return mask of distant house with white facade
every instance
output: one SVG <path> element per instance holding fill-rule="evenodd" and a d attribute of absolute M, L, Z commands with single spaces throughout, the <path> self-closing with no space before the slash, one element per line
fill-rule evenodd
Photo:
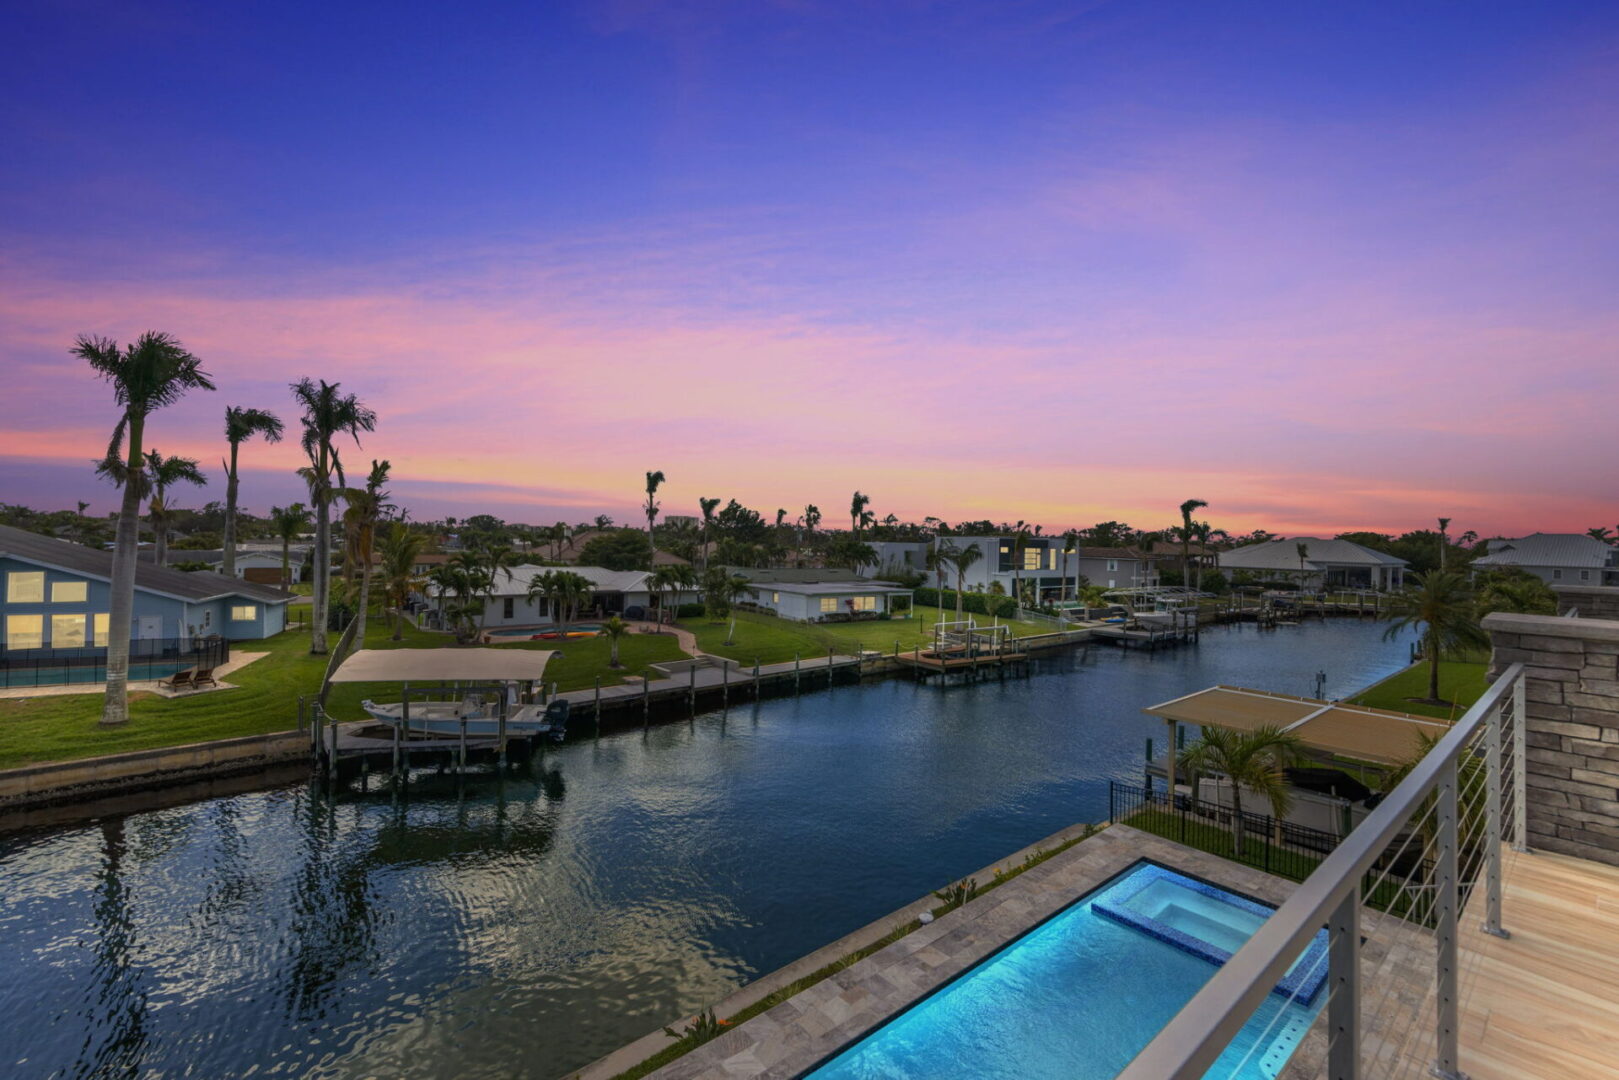
<path fill-rule="evenodd" d="M 544 597 L 528 597 L 532 581 L 541 574 L 560 570 L 575 573 L 591 582 L 593 591 L 578 612 L 580 618 L 621 614 L 646 613 L 651 606 L 653 594 L 648 583 L 649 574 L 645 571 L 615 571 L 597 567 L 559 567 L 527 565 L 510 568 L 510 573 L 496 572 L 493 590 L 485 601 L 482 625 L 486 628 L 548 626 L 558 621 L 551 605 Z M 430 583 L 425 590 L 429 602 L 436 605 L 439 598 L 438 587 Z"/>
<path fill-rule="evenodd" d="M 1476 570 L 1509 567 L 1521 569 L 1537 576 L 1549 584 L 1619 585 L 1619 549 L 1602 540 L 1583 534 L 1556 534 L 1537 533 L 1515 539 L 1498 539 L 1487 541 L 1487 553 L 1475 559 L 1471 566 Z"/>
<path fill-rule="evenodd" d="M 1354 588 L 1389 590 L 1401 588 L 1407 562 L 1348 540 L 1296 537 L 1246 545 L 1219 553 L 1219 567 L 1228 576 L 1245 571 L 1260 578 L 1293 581 L 1305 588 Z"/>
<path fill-rule="evenodd" d="M 29 651 L 105 648 L 110 625 L 112 552 L 0 525 L 0 646 L 8 656 Z M 216 635 L 229 640 L 251 640 L 269 637 L 284 629 L 288 592 L 208 571 L 187 572 L 137 561 L 131 641 L 169 641 L 184 649 L 194 640 Z"/>
<path fill-rule="evenodd" d="M 864 577 L 844 568 L 775 568 L 769 569 L 731 568 L 732 573 L 748 579 L 752 587 L 746 603 L 789 620 L 805 622 L 830 622 L 880 618 L 885 615 L 910 612 L 913 590 L 897 584 Z"/>
<path fill-rule="evenodd" d="M 927 570 L 930 553 L 942 544 L 956 548 L 977 547 L 982 555 L 964 574 L 962 584 L 966 591 L 986 591 L 998 584 L 1005 595 L 1011 596 L 1018 582 L 1035 587 L 1042 602 L 1072 598 L 1076 571 L 1082 579 L 1080 584 L 1112 589 L 1145 588 L 1159 583 L 1154 559 L 1135 548 L 1080 547 L 1066 553 L 1064 536 L 1028 536 L 1020 551 L 1013 536 L 941 537 L 931 541 L 897 541 L 872 543 L 878 557 L 876 565 L 861 569 L 863 574 L 878 578 L 899 568 L 929 573 L 929 586 L 940 584 L 939 572 Z M 945 572 L 944 588 L 955 589 L 958 583 L 954 569 Z"/>

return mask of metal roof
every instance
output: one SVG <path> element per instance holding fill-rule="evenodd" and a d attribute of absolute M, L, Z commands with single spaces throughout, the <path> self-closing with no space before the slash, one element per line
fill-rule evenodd
<path fill-rule="evenodd" d="M 913 589 L 892 583 L 873 580 L 857 580 L 853 581 L 790 582 L 765 581 L 749 583 L 754 592 L 781 592 L 796 595 L 860 595 L 902 593 L 913 593 Z"/>
<path fill-rule="evenodd" d="M 189 602 L 199 602 L 233 596 L 238 596 L 266 603 L 287 603 L 291 597 L 280 589 L 209 571 L 182 571 L 137 560 L 135 589 Z M 0 526 L 0 555 L 86 577 L 110 582 L 114 553 L 6 526 Z"/>
<path fill-rule="evenodd" d="M 1522 538 L 1489 541 L 1489 553 L 1474 560 L 1473 566 L 1533 566 L 1579 568 L 1599 568 L 1615 565 L 1616 549 L 1602 540 L 1583 534 L 1556 534 L 1536 533 Z"/>
<path fill-rule="evenodd" d="M 1269 725 L 1298 736 L 1308 747 L 1358 760 L 1390 766 L 1403 764 L 1419 752 L 1423 744 L 1418 735 L 1441 736 L 1450 728 L 1449 722 L 1390 710 L 1220 685 L 1143 709 L 1147 714 L 1182 723 L 1248 732 Z"/>
<path fill-rule="evenodd" d="M 1317 571 L 1330 566 L 1407 566 L 1406 561 L 1347 540 L 1298 537 L 1251 544 L 1220 553 L 1218 562 L 1222 568 L 1299 572 L 1300 560 L 1297 547 L 1300 543 L 1306 545 L 1305 568 L 1310 571 Z"/>
<path fill-rule="evenodd" d="M 517 648 L 448 648 L 402 649 L 359 650 L 347 657 L 332 676 L 332 682 L 480 682 L 537 681 L 543 679 L 545 667 L 555 651 Z"/>
<path fill-rule="evenodd" d="M 598 567 L 525 565 L 510 568 L 509 574 L 503 570 L 496 573 L 491 597 L 526 596 L 533 580 L 541 574 L 560 571 L 574 573 L 589 580 L 595 592 L 636 592 L 649 591 L 647 571 L 616 571 Z M 426 590 L 428 595 L 437 596 L 437 588 L 429 584 Z"/>

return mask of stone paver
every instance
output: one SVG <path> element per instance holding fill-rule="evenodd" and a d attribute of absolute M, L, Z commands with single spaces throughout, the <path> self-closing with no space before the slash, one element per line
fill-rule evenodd
<path fill-rule="evenodd" d="M 200 690 L 183 690 L 178 692 L 160 687 L 157 680 L 132 682 L 128 684 L 128 691 L 154 694 L 165 698 L 188 697 L 234 688 L 234 684 L 226 682 L 226 676 L 269 654 L 265 653 L 233 653 L 230 661 L 215 670 L 216 686 Z M 18 699 L 95 694 L 99 695 L 105 692 L 105 682 L 88 682 L 35 687 L 21 687 L 0 689 L 0 699 Z"/>

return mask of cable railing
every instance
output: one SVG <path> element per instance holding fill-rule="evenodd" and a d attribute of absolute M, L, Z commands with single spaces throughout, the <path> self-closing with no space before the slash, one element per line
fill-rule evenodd
<path fill-rule="evenodd" d="M 1477 931 L 1507 937 L 1501 918 L 1503 860 L 1525 849 L 1525 690 L 1522 664 L 1511 666 L 1339 845 L 1120 1074 L 1121 1080 L 1185 1080 L 1234 1075 L 1213 1066 L 1241 1031 L 1254 1048 L 1272 1043 L 1268 1029 L 1251 1040 L 1244 1028 L 1323 925 L 1328 929 L 1327 970 L 1325 1075 L 1331 1080 L 1431 1076 L 1459 1080 L 1460 1010 L 1481 952 L 1459 947 L 1459 935 Z M 1480 926 L 1464 930 L 1461 916 L 1481 906 Z M 1271 1025 L 1281 1022 L 1289 1010 L 1277 1010 Z"/>

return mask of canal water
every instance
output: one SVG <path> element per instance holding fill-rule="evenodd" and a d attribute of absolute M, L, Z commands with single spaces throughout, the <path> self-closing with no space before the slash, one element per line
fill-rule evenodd
<path fill-rule="evenodd" d="M 1322 670 L 1328 696 L 1344 696 L 1404 665 L 1409 642 L 1381 640 L 1382 626 L 1343 619 L 1272 631 L 1239 626 L 1206 630 L 1200 644 L 1150 653 L 1099 646 L 1040 662 L 1033 676 L 945 689 L 893 679 L 749 704 L 679 722 L 569 743 L 503 777 L 417 772 L 404 795 L 376 783 L 330 796 L 302 784 L 0 839 L 0 1074 L 9 1077 L 555 1077 L 925 894 L 1072 823 L 1105 818 L 1109 778 L 1140 780 L 1145 739 L 1163 732 L 1140 708 L 1219 682 L 1311 695 Z"/>

